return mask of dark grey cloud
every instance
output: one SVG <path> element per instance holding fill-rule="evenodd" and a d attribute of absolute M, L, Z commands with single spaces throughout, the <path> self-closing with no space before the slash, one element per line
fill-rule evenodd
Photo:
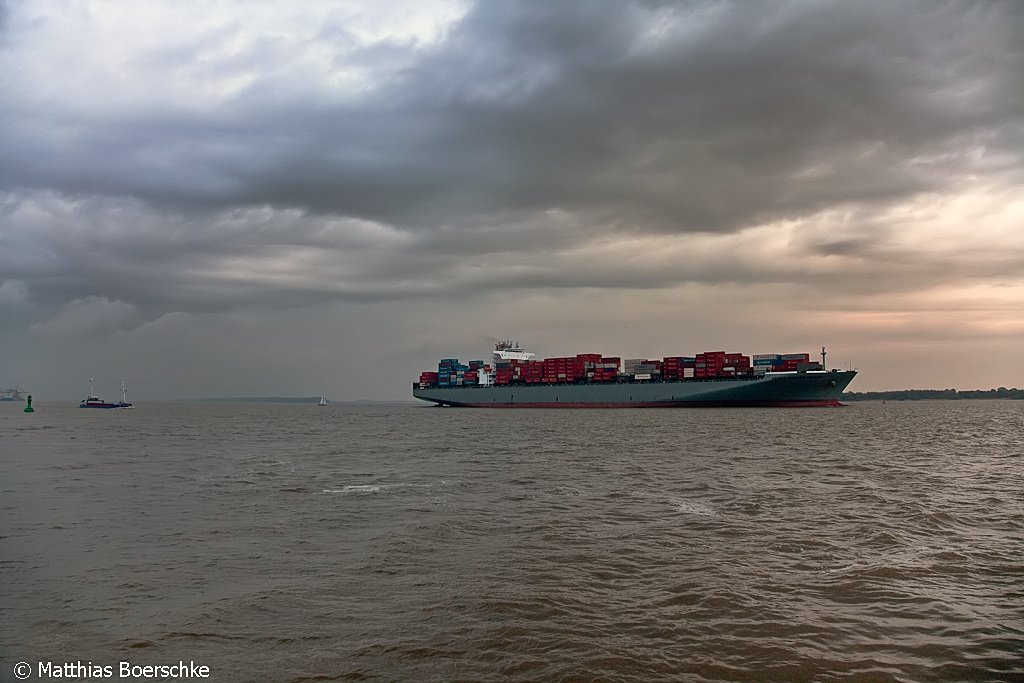
<path fill-rule="evenodd" d="M 173 313 L 188 319 L 255 305 L 268 312 L 341 302 L 357 306 L 404 300 L 427 306 L 507 295 L 705 287 L 710 299 L 726 286 L 830 293 L 829 301 L 856 311 L 885 294 L 907 295 L 949 283 L 1018 282 L 1023 266 L 1007 217 L 991 218 L 1024 182 L 1024 8 L 1019 4 L 870 0 L 863 2 L 698 2 L 476 3 L 435 42 L 395 39 L 369 41 L 337 14 L 309 27 L 284 17 L 282 30 L 253 36 L 244 9 L 184 36 L 118 54 L 86 28 L 73 54 L 58 49 L 69 23 L 26 4 L 0 8 L 0 303 L 18 326 L 53 335 L 139 328 Z M 954 208 L 979 224 L 952 234 L 966 244 L 931 248 L 931 234 Z M 987 195 L 980 208 L 956 208 L 951 197 Z M 325 55 L 326 73 L 308 65 L 312 53 Z"/>
<path fill-rule="evenodd" d="M 395 223 L 412 230 L 464 223 L 471 228 L 480 213 L 560 209 L 583 213 L 603 225 L 642 230 L 727 231 L 779 217 L 798 216 L 841 202 L 887 203 L 921 191 L 942 191 L 956 179 L 971 148 L 1001 149 L 1018 142 L 1024 88 L 1019 7 L 1004 3 L 608 3 L 580 6 L 561 3 L 481 3 L 439 44 L 413 62 L 412 49 L 388 48 L 411 65 L 374 86 L 371 96 L 338 102 L 313 88 L 294 87 L 297 98 L 282 97 L 283 80 L 272 68 L 286 48 L 265 40 L 230 60 L 262 75 L 220 110 L 205 116 L 140 108 L 102 121 L 75 121 L 75 109 L 46 111 L 50 118 L 5 121 L 16 133 L 2 148 L 6 186 L 45 188 L 76 194 L 126 195 L 178 210 L 261 204 Z M 197 39 L 192 53 L 178 49 L 156 73 L 182 68 L 226 28 Z M 358 57 L 374 63 L 383 48 L 374 47 Z M 210 76 L 242 66 L 218 63 Z M 331 40 L 352 41 L 335 30 Z"/>
<path fill-rule="evenodd" d="M 686 12 L 617 3 L 591 5 L 585 13 L 564 4 L 481 4 L 438 50 L 376 94 L 369 107 L 324 110 L 306 124 L 325 136 L 296 145 L 269 165 L 250 166 L 233 201 L 266 200 L 423 228 L 492 211 L 535 211 L 553 208 L 582 212 L 601 224 L 671 231 L 727 231 L 776 217 L 799 216 L 840 202 L 887 203 L 922 191 L 943 191 L 964 166 L 963 152 L 987 142 L 1001 148 L 1012 141 L 999 138 L 1008 124 L 1022 117 L 1019 38 L 1006 5 L 982 9 L 925 3 L 912 7 L 857 3 L 693 5 Z"/>

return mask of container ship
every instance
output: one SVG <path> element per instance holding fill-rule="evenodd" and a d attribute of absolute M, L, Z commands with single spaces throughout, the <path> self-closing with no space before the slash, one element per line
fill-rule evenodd
<path fill-rule="evenodd" d="M 691 356 L 669 356 L 659 360 L 635 359 L 589 354 L 538 360 L 513 340 L 497 343 L 490 364 L 478 359 L 462 364 L 454 357 L 440 360 L 437 371 L 424 371 L 413 385 L 413 397 L 442 406 L 504 408 L 628 408 L 673 407 L 792 407 L 839 406 L 842 393 L 858 372 L 825 369 L 826 349 L 822 347 L 821 362 L 811 361 L 808 353 L 748 355 L 711 350 Z"/>

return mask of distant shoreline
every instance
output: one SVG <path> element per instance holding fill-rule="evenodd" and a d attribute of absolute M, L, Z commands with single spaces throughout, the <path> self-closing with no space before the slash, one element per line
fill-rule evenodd
<path fill-rule="evenodd" d="M 864 392 L 848 392 L 843 394 L 841 400 L 848 401 L 881 400 L 909 401 L 926 400 L 962 400 L 995 399 L 1024 400 L 1024 389 L 1001 387 L 997 389 L 985 390 L 972 390 L 960 391 L 953 389 L 936 390 L 922 389 Z"/>
<path fill-rule="evenodd" d="M 165 399 L 159 402 L 200 403 L 265 403 L 288 404 L 318 404 L 321 396 L 309 397 L 287 397 L 271 396 L 269 397 L 209 397 L 195 398 Z M 354 400 L 329 400 L 327 405 L 365 405 L 369 406 L 404 405 L 419 405 L 420 401 L 402 400 L 371 400 L 358 399 Z"/>

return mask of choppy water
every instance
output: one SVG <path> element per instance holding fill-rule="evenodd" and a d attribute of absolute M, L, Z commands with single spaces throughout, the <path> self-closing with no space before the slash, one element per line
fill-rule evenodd
<path fill-rule="evenodd" d="M 919 402 L 861 403 L 840 409 L 486 411 L 457 409 L 151 404 L 129 411 L 92 411 L 43 403 L 29 416 L 16 405 L 0 406 L 0 680 L 13 680 L 12 665 L 20 661 L 167 664 L 191 660 L 210 667 L 214 681 L 394 680 L 399 681 L 1024 681 L 1024 401 Z"/>

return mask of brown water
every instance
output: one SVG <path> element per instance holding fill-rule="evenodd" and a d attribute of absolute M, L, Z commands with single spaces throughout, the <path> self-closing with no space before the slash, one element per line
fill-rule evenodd
<path fill-rule="evenodd" d="M 388 681 L 1024 681 L 1024 401 L 860 403 L 839 409 L 489 411 L 403 407 L 148 404 L 129 411 L 88 411 L 44 402 L 29 416 L 16 405 L 0 407 L 0 680 L 12 680 L 15 662 L 29 662 L 37 681 L 39 662 L 166 665 L 191 661 L 208 666 L 215 681 L 383 680 Z"/>

